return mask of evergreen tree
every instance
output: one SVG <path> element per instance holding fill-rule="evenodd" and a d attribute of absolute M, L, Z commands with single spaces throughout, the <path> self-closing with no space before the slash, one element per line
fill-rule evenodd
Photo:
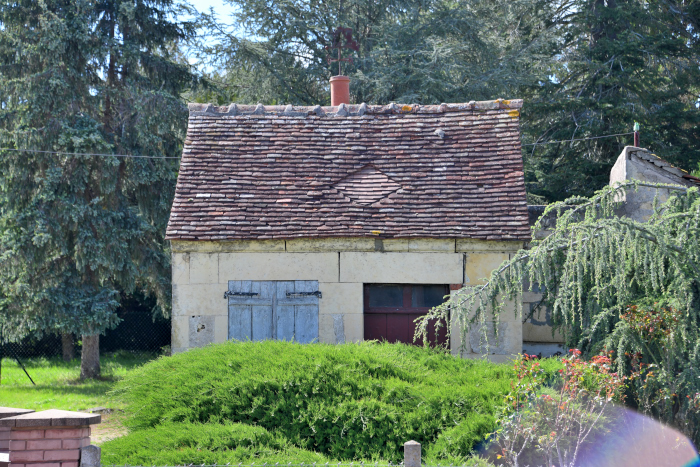
<path fill-rule="evenodd" d="M 679 429 L 696 443 L 700 442 L 700 238 L 700 193 L 697 188 L 631 181 L 613 186 L 607 186 L 590 198 L 576 197 L 549 205 L 534 227 L 535 231 L 543 231 L 548 216 L 557 214 L 557 221 L 550 235 L 541 240 L 534 239 L 528 250 L 521 250 L 494 270 L 483 285 L 465 287 L 443 304 L 429 311 L 417 327 L 417 337 L 427 335 L 429 325 L 451 319 L 462 338 L 462 346 L 468 346 L 471 332 L 480 333 L 488 345 L 493 345 L 497 324 L 509 301 L 514 302 L 517 316 L 522 316 L 523 283 L 538 284 L 544 292 L 540 305 L 550 308 L 554 325 L 565 336 L 567 347 L 580 349 L 587 356 L 613 351 L 614 362 L 620 375 L 630 376 L 628 391 L 635 408 Z M 645 222 L 619 216 L 620 199 L 640 187 L 661 188 L 659 195 L 670 197 L 663 205 L 655 199 L 653 215 Z"/>
<path fill-rule="evenodd" d="M 631 132 L 635 121 L 641 124 L 641 145 L 686 170 L 695 169 L 700 159 L 700 112 L 697 107 L 700 78 L 700 53 L 698 31 L 700 16 L 700 2 L 683 0 L 658 1 L 622 0 L 569 0 L 559 6 L 560 15 L 552 19 L 562 43 L 550 62 L 550 77 L 524 94 L 523 123 L 524 143 L 557 141 Z M 624 146 L 633 144 L 632 135 L 618 137 L 527 147 L 524 151 L 528 192 L 553 200 L 561 200 L 574 195 L 590 195 L 607 184 L 610 169 Z"/>
<path fill-rule="evenodd" d="M 236 12 L 230 26 L 211 13 L 203 15 L 201 23 L 208 34 L 206 44 L 200 46 L 200 59 L 217 70 L 213 77 L 219 88 L 195 96 L 201 101 L 279 104 L 286 103 L 309 105 L 328 104 L 330 99 L 328 79 L 341 71 L 337 63 L 328 63 L 328 57 L 336 53 L 327 49 L 337 27 L 350 27 L 359 46 L 359 52 L 351 52 L 353 64 L 342 64 L 342 72 L 352 78 L 351 94 L 354 101 L 381 104 L 396 102 L 431 104 L 516 96 L 523 85 L 531 86 L 540 81 L 547 70 L 542 64 L 551 54 L 554 29 L 546 19 L 551 12 L 548 0 L 486 1 L 456 2 L 444 0 L 349 0 L 342 2 L 297 0 L 286 2 L 272 2 L 268 0 L 228 0 Z"/>
<path fill-rule="evenodd" d="M 174 6 L 171 0 L 22 0 L 0 4 L 0 146 L 16 151 L 3 150 L 0 159 L 0 324 L 3 340 L 16 340 L 30 333 L 64 332 L 82 335 L 81 378 L 99 376 L 99 334 L 118 323 L 115 312 L 123 295 L 138 290 L 157 298 L 160 312 L 169 313 L 169 258 L 163 239 L 178 167 L 176 159 L 163 159 L 179 155 L 188 114 L 178 95 L 195 81 L 188 66 L 175 62 L 173 54 L 178 42 L 192 34 L 191 25 L 172 22 Z M 27 149 L 73 153 L 103 153 L 142 156 L 133 158 L 31 152 Z"/>

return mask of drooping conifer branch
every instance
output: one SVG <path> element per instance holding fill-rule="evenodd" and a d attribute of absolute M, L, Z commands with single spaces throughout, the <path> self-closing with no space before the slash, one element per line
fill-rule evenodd
<path fill-rule="evenodd" d="M 465 287 L 440 306 L 433 309 L 418 324 L 417 335 L 427 337 L 429 320 L 451 320 L 453 324 L 448 330 L 461 332 L 462 352 L 469 341 L 469 334 L 478 330 L 488 346 L 490 328 L 497 332 L 500 316 L 509 302 L 514 302 L 516 316 L 522 317 L 522 294 L 525 283 L 531 292 L 536 284 L 544 289 L 541 306 L 551 307 L 555 328 L 561 331 L 569 344 L 593 350 L 604 342 L 615 326 L 626 307 L 644 297 L 666 297 L 685 310 L 688 325 L 695 333 L 698 328 L 700 278 L 699 267 L 700 197 L 696 188 L 631 181 L 627 183 L 605 188 L 590 198 L 575 198 L 549 205 L 533 229 L 533 233 L 544 230 L 543 220 L 554 213 L 557 217 L 556 226 L 545 239 L 534 239 L 527 250 L 521 250 L 511 259 L 502 263 L 482 285 Z M 618 210 L 626 194 L 643 187 L 670 194 L 669 200 L 662 204 L 656 198 L 653 216 L 645 223 L 618 215 Z"/>

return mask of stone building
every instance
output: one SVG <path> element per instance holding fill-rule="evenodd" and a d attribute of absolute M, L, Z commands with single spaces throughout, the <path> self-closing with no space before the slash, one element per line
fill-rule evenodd
<path fill-rule="evenodd" d="M 431 106 L 407 105 L 372 106 L 343 104 L 329 107 L 191 105 L 188 129 L 167 236 L 171 242 L 173 295 L 172 346 L 175 352 L 229 339 L 293 339 L 297 341 L 337 343 L 367 339 L 412 342 L 415 319 L 463 284 L 476 284 L 530 239 L 519 131 L 520 99 Z M 491 350 L 498 361 L 522 350 L 522 321 L 513 313 L 504 314 L 498 343 Z M 481 355 L 478 339 L 469 339 L 467 354 Z M 461 344 L 454 333 L 450 345 L 455 353 Z M 445 335 L 430 335 L 433 342 L 445 342 Z"/>
<path fill-rule="evenodd" d="M 627 145 L 622 152 L 610 172 L 610 185 L 631 180 L 636 180 L 653 184 L 669 184 L 691 186 L 700 186 L 700 179 L 691 175 L 653 154 L 646 149 Z M 649 218 L 653 212 L 654 199 L 658 196 L 658 201 L 663 202 L 667 200 L 670 193 L 668 189 L 663 189 L 647 186 L 641 186 L 636 190 L 627 192 L 623 200 L 624 204 L 621 210 L 621 214 L 639 221 L 643 221 Z"/>

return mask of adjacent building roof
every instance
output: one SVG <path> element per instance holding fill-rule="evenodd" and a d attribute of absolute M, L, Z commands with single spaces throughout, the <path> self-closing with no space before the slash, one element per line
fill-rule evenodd
<path fill-rule="evenodd" d="M 173 240 L 221 240 L 313 237 L 468 238 L 491 240 L 530 240 L 519 130 L 520 99 L 431 106 L 408 105 L 370 106 L 365 104 L 333 107 L 238 106 L 219 107 L 191 103 L 188 129 L 166 238 Z"/>
<path fill-rule="evenodd" d="M 700 186 L 700 178 L 691 175 L 686 171 L 675 166 L 663 159 L 652 153 L 648 149 L 630 147 L 629 152 L 644 161 L 668 173 L 680 178 L 679 182 L 684 184 Z"/>

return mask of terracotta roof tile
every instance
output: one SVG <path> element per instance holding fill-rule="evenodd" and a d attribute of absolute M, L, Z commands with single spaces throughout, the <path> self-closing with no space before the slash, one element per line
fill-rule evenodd
<path fill-rule="evenodd" d="M 530 238 L 519 133 L 519 110 L 523 101 L 496 101 L 430 106 L 381 106 L 355 105 L 336 107 L 238 106 L 218 107 L 192 103 L 186 141 L 166 238 L 193 240 L 371 236 L 377 230 L 387 237 L 472 238 L 494 240 L 526 240 Z"/>

